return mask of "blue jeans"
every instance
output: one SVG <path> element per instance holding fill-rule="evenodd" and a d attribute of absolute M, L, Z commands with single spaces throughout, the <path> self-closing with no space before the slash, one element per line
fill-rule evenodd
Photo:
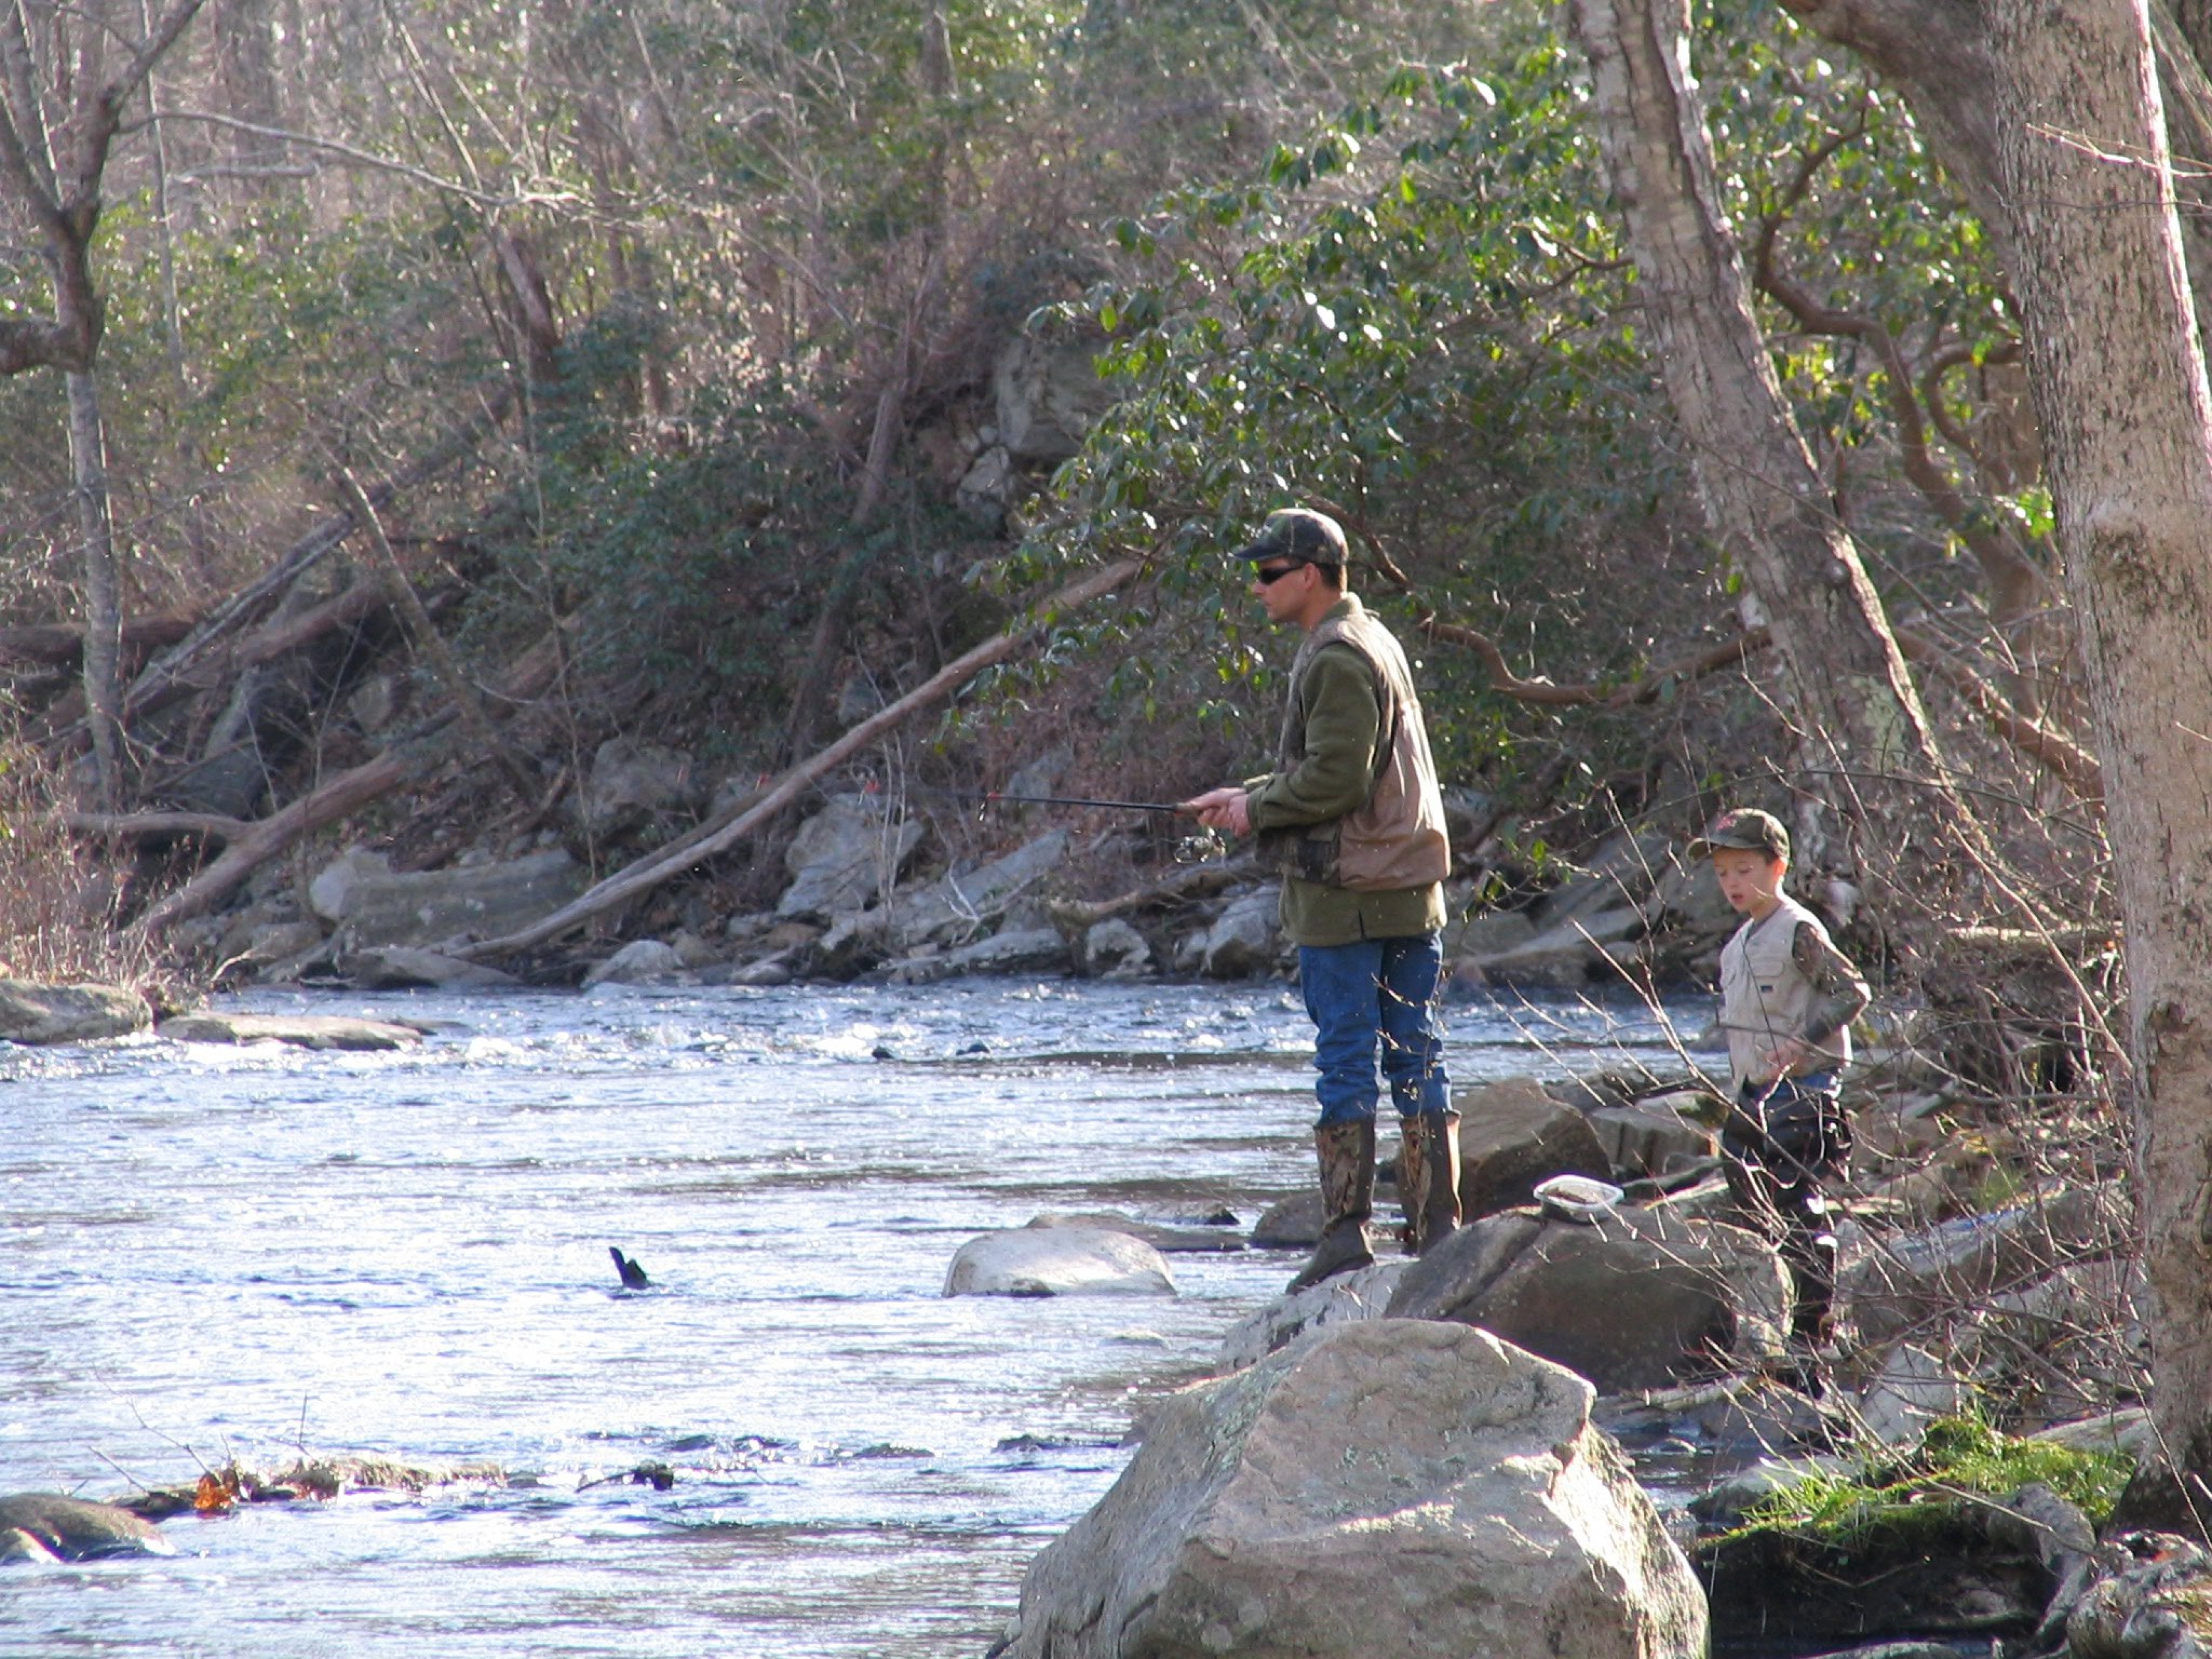
<path fill-rule="evenodd" d="M 1339 946 L 1300 947 L 1301 982 L 1307 1009 L 1316 1027 L 1318 1127 L 1374 1119 L 1377 1108 L 1376 1053 L 1380 1041 L 1382 1069 L 1400 1115 L 1443 1114 L 1450 1109 L 1437 998 L 1443 969 L 1440 937 L 1430 934 L 1360 941 Z"/>

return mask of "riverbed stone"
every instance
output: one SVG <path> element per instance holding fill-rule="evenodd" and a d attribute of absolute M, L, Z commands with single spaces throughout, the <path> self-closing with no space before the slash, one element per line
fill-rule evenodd
<path fill-rule="evenodd" d="M 1716 1152 L 1716 1133 L 1680 1108 L 1673 1096 L 1593 1110 L 1586 1120 L 1602 1144 L 1616 1176 L 1630 1178 L 1656 1176 Z M 1702 1102 L 1703 1097 L 1692 1096 L 1691 1102 Z"/>
<path fill-rule="evenodd" d="M 147 1030 L 153 1021 L 145 999 L 128 988 L 88 982 L 65 984 L 0 977 L 0 1041 L 33 1046 L 89 1042 L 130 1036 Z"/>
<path fill-rule="evenodd" d="M 353 847 L 332 860 L 311 878 L 307 890 L 310 908 L 325 921 L 336 924 L 346 919 L 356 883 L 366 878 L 386 878 L 392 874 L 389 858 L 386 854 Z"/>
<path fill-rule="evenodd" d="M 860 909 L 893 882 L 924 836 L 923 825 L 910 817 L 893 823 L 883 797 L 856 793 L 832 795 L 819 811 L 804 820 L 786 851 L 785 864 L 793 879 L 777 903 L 776 915 L 781 918 L 829 921 L 842 914 Z"/>
<path fill-rule="evenodd" d="M 1199 952 L 1200 970 L 1209 978 L 1230 980 L 1254 977 L 1273 972 L 1284 946 L 1279 926 L 1279 888 L 1271 885 L 1235 896 L 1205 934 Z"/>
<path fill-rule="evenodd" d="M 1326 1218 L 1323 1200 L 1317 1189 L 1295 1194 L 1267 1207 L 1254 1224 L 1250 1241 L 1255 1248 L 1275 1249 L 1310 1249 L 1320 1237 Z"/>
<path fill-rule="evenodd" d="M 1553 1098 L 1538 1079 L 1522 1076 L 1455 1091 L 1453 1104 L 1461 1115 L 1462 1201 L 1463 1212 L 1469 1219 L 1532 1202 L 1534 1185 L 1557 1174 L 1575 1174 L 1604 1180 L 1612 1174 L 1612 1162 L 1584 1113 Z"/>
<path fill-rule="evenodd" d="M 78 1560 L 131 1554 L 173 1555 L 175 1546 L 154 1524 L 117 1505 L 49 1493 L 28 1493 L 0 1497 L 0 1535 L 21 1535 L 15 1552 L 18 1559 Z"/>
<path fill-rule="evenodd" d="M 628 943 L 586 971 L 583 982 L 586 989 L 602 983 L 646 984 L 680 976 L 687 970 L 683 958 L 672 945 L 655 939 L 637 939 Z"/>
<path fill-rule="evenodd" d="M 1115 1293 L 1174 1296 L 1176 1286 L 1164 1256 L 1150 1245 L 1118 1230 L 1088 1226 L 1033 1226 L 986 1234 L 964 1243 L 954 1255 L 943 1294 L 948 1297 L 968 1295 L 1045 1296 Z"/>
<path fill-rule="evenodd" d="M 1771 1246 L 1742 1229 L 1620 1209 L 1590 1222 L 1558 1222 L 1530 1211 L 1512 1211 L 1478 1220 L 1435 1245 L 1407 1271 L 1389 1307 L 1390 1316 L 1454 1321 L 1480 1326 L 1588 1377 L 1603 1394 L 1660 1387 L 1713 1364 L 1719 1357 L 1754 1366 L 1777 1353 L 1789 1295 L 1786 1271 Z"/>
<path fill-rule="evenodd" d="M 975 975 L 1065 975 L 1070 966 L 1067 940 L 1054 927 L 1010 928 L 945 951 L 910 958 L 894 966 L 890 977 L 901 983 L 923 983 L 950 978 Z"/>
<path fill-rule="evenodd" d="M 353 950 L 345 954 L 340 965 L 348 981 L 362 989 L 382 990 L 426 987 L 447 989 L 480 989 L 518 987 L 523 982 L 514 975 L 483 963 L 418 948 L 393 945 Z"/>
<path fill-rule="evenodd" d="M 1247 1247 L 1243 1239 L 1231 1228 L 1179 1225 L 1147 1221 L 1113 1212 L 1042 1212 L 1026 1224 L 1030 1227 L 1096 1227 L 1126 1233 L 1165 1255 L 1242 1253 Z"/>
<path fill-rule="evenodd" d="M 1382 1319 L 1341 1324 L 1311 1334 L 1246 1371 L 1170 1395 L 1145 1415 L 1135 1458 L 1106 1496 L 1032 1563 L 1024 1581 L 1010 1659 L 1371 1659 L 1377 1655 L 1480 1655 L 1494 1659 L 1702 1659 L 1708 1631 L 1703 1595 L 1615 1447 L 1589 1423 L 1590 1390 L 1583 1380 L 1479 1330 L 1422 1322 Z"/>
<path fill-rule="evenodd" d="M 269 1041 L 316 1050 L 369 1051 L 392 1050 L 415 1046 L 422 1041 L 422 1032 L 411 1025 L 341 1016 L 277 1015 L 204 1012 L 172 1018 L 161 1023 L 157 1035 L 174 1041 L 235 1045 Z"/>
<path fill-rule="evenodd" d="M 435 949 L 461 939 L 498 938 L 520 930 L 579 896 L 586 884 L 586 873 L 564 849 L 556 848 L 509 860 L 493 860 L 434 871 L 380 875 L 357 872 L 349 890 L 337 940 L 341 953 L 370 946 L 395 945 Z"/>
<path fill-rule="evenodd" d="M 908 950 L 932 942 L 957 947 L 973 941 L 979 933 L 988 932 L 1018 901 L 1059 872 L 1066 856 L 1069 842 L 1066 830 L 1052 830 L 1004 855 L 969 868 L 949 872 L 933 884 L 899 896 L 892 907 L 889 926 L 894 944 Z M 1060 966 L 1064 971 L 1066 950 L 1063 943 Z"/>
<path fill-rule="evenodd" d="M 623 736 L 604 741 L 594 752 L 587 781 L 577 798 L 576 812 L 581 825 L 592 836 L 605 837 L 632 832 L 659 818 L 688 814 L 700 805 L 705 792 L 693 757 L 683 750 Z"/>
<path fill-rule="evenodd" d="M 1086 931 L 1080 949 L 1080 962 L 1086 976 L 1113 981 L 1141 978 L 1152 972 L 1154 963 L 1152 945 L 1133 924 L 1116 916 L 1094 925 Z"/>

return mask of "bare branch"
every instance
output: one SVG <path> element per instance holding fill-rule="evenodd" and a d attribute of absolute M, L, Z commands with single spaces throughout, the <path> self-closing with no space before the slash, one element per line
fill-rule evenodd
<path fill-rule="evenodd" d="M 529 191 L 501 193 L 484 191 L 440 176 L 422 167 L 341 143 L 205 111 L 171 110 L 162 112 L 160 120 L 196 122 L 282 142 L 325 154 L 357 166 L 396 174 L 483 206 L 495 209 L 537 204 L 584 206 L 583 199 L 568 191 Z"/>

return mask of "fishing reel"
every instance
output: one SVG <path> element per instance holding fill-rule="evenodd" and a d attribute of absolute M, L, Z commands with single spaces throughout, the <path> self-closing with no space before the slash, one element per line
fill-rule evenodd
<path fill-rule="evenodd" d="M 1180 838 L 1174 843 L 1173 858 L 1176 864 L 1197 864 L 1225 857 L 1229 850 L 1226 840 L 1214 829 L 1206 828 Z"/>

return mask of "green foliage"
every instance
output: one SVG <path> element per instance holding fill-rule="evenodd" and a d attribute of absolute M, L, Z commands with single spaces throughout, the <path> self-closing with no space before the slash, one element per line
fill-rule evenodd
<path fill-rule="evenodd" d="M 2115 1454 L 2076 1450 L 2046 1442 L 2006 1437 L 1977 1418 L 1951 1418 L 1930 1422 L 1918 1447 L 1906 1455 L 1871 1460 L 1853 1475 L 1816 1473 L 1765 1499 L 1753 1510 L 1738 1533 L 1780 1532 L 1849 1551 L 1879 1538 L 1909 1547 L 1912 1540 L 1955 1529 L 1976 1499 L 2002 1498 L 2026 1485 L 2041 1482 L 2099 1524 L 2111 1513 L 2133 1468 L 2130 1461 Z"/>

